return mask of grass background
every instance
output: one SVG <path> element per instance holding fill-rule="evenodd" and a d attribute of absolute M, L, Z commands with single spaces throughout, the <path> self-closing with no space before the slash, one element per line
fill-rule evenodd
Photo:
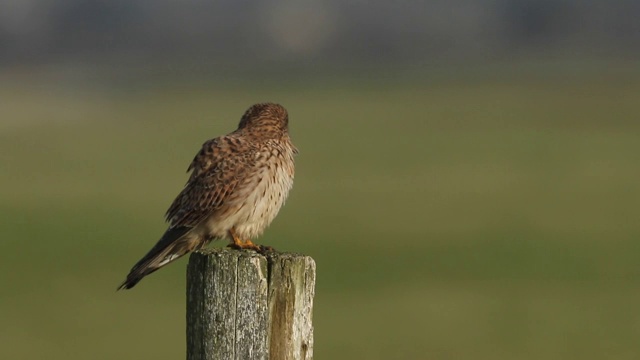
<path fill-rule="evenodd" d="M 234 130 L 243 111 L 253 102 L 277 101 L 289 108 L 293 140 L 300 149 L 294 191 L 279 216 L 259 242 L 315 257 L 318 269 L 314 318 L 316 359 L 429 359 L 635 359 L 640 353 L 640 266 L 639 218 L 640 188 L 640 71 L 615 67 L 585 71 L 527 71 L 491 69 L 480 73 L 414 74 L 301 79 L 284 82 L 269 77 L 236 82 L 114 82 L 98 87 L 35 76 L 4 75 L 0 91 L 0 234 L 0 301 L 0 358 L 45 359 L 183 358 L 185 354 L 185 258 L 146 279 L 132 291 L 114 292 L 132 265 L 154 244 L 165 228 L 161 216 L 187 179 L 183 172 L 203 141 Z"/>

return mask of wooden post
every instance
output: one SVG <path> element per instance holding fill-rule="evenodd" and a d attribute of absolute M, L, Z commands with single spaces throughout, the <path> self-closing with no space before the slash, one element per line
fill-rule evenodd
<path fill-rule="evenodd" d="M 267 359 L 274 360 L 313 360 L 313 337 L 312 314 L 315 280 L 315 262 L 311 257 L 287 253 L 274 253 L 264 256 L 251 251 L 212 248 L 194 252 L 190 258 L 187 273 L 187 360 Z"/>

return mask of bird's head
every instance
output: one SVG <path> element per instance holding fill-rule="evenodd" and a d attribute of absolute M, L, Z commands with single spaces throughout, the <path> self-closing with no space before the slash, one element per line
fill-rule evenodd
<path fill-rule="evenodd" d="M 237 129 L 252 133 L 263 134 L 269 136 L 282 135 L 288 133 L 288 114 L 286 109 L 282 105 L 271 103 L 262 103 L 251 106 L 242 117 Z"/>

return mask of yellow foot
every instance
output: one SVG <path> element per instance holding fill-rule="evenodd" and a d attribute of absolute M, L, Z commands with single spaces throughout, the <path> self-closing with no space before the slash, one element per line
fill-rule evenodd
<path fill-rule="evenodd" d="M 241 249 L 246 249 L 253 250 L 261 254 L 265 254 L 276 250 L 269 246 L 258 245 L 249 240 L 244 241 L 239 238 L 233 229 L 229 231 L 232 238 L 232 242 L 228 246 L 228 247 L 240 250 Z"/>

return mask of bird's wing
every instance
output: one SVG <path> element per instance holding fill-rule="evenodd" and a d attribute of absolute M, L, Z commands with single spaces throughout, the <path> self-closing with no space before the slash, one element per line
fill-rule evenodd
<path fill-rule="evenodd" d="M 233 196 L 235 190 L 246 184 L 248 179 L 256 170 L 255 164 L 258 153 L 258 149 L 245 140 L 233 135 L 229 135 L 210 140 L 204 143 L 201 150 L 194 158 L 187 171 L 192 171 L 188 182 L 169 208 L 166 214 L 166 218 L 170 223 L 170 228 L 181 227 L 193 227 L 210 214 L 224 206 Z"/>

